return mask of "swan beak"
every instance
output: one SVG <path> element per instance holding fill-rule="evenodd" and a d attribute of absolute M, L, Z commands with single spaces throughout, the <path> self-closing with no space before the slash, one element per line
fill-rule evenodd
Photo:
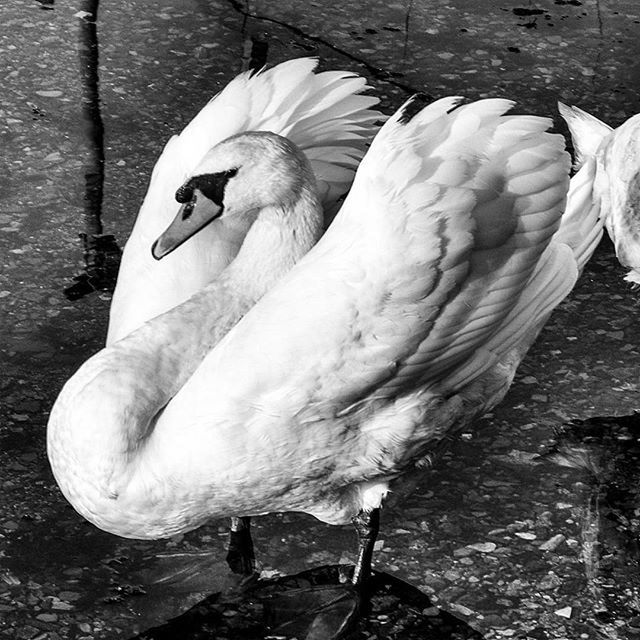
<path fill-rule="evenodd" d="M 182 205 L 176 216 L 169 226 L 158 238 L 153 244 L 151 250 L 153 257 L 158 261 L 170 253 L 222 214 L 223 208 L 207 198 L 203 197 L 196 202 L 196 198 Z"/>

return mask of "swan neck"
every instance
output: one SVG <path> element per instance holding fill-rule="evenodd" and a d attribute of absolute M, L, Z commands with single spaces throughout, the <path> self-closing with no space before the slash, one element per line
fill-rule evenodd
<path fill-rule="evenodd" d="M 65 496 L 82 515 L 101 528 L 126 537 L 154 537 L 188 529 L 201 523 L 197 520 L 183 521 L 180 506 L 166 516 L 155 514 L 150 506 L 171 481 L 171 474 L 159 460 L 157 430 L 158 418 L 170 401 L 192 375 L 204 358 L 265 292 L 313 246 L 322 233 L 322 211 L 313 192 L 307 189 L 290 206 L 268 207 L 260 211 L 236 257 L 217 279 L 183 303 L 159 316 L 89 359 L 63 389 L 52 412 L 48 432 L 48 450 L 53 472 Z M 189 423 L 180 421 L 175 427 L 183 430 L 188 438 Z M 151 488 L 146 481 L 149 476 L 155 479 Z"/>
<path fill-rule="evenodd" d="M 104 500 L 115 509 L 117 499 L 125 491 L 147 456 L 143 455 L 151 443 L 158 415 L 193 373 L 205 356 L 246 312 L 253 302 L 245 296 L 238 296 L 226 277 L 221 277 L 179 306 L 144 324 L 138 329 L 90 358 L 63 388 L 52 411 L 48 431 L 48 450 L 53 472 L 64 494 L 80 513 L 99 526 L 126 536 L 133 535 L 132 531 L 117 530 L 114 526 L 100 520 L 91 510 L 92 502 Z"/>
<path fill-rule="evenodd" d="M 255 302 L 279 280 L 318 241 L 323 232 L 323 210 L 313 190 L 305 189 L 295 201 L 283 205 L 266 207 L 261 210 L 248 233 L 236 258 L 229 266 L 225 274 L 229 279 L 231 286 L 251 297 Z"/>

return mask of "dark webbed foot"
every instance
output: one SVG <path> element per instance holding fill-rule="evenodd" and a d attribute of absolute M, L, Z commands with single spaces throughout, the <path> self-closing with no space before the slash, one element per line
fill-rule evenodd
<path fill-rule="evenodd" d="M 232 572 L 240 575 L 251 576 L 255 574 L 255 558 L 253 545 L 250 530 L 250 517 L 232 517 L 231 522 L 230 537 L 226 561 Z"/>
<path fill-rule="evenodd" d="M 306 580 L 282 578 L 271 587 L 265 586 L 264 590 L 257 587 L 265 612 L 267 625 L 272 634 L 303 638 L 307 640 L 337 640 L 343 637 L 356 622 L 362 610 L 367 608 L 372 571 L 371 566 L 374 545 L 379 529 L 379 510 L 375 509 L 370 512 L 361 512 L 353 520 L 358 538 L 358 558 L 350 581 L 346 575 L 342 584 L 305 584 Z M 232 518 L 230 539 L 227 562 L 233 572 L 242 575 L 255 575 L 255 558 L 250 533 L 250 518 Z"/>
<path fill-rule="evenodd" d="M 266 621 L 272 635 L 298 638 L 306 640 L 337 640 L 343 636 L 357 619 L 359 604 L 359 598 L 355 588 L 348 583 L 341 585 L 304 585 L 305 580 L 300 580 L 301 585 L 297 588 L 292 584 L 287 584 L 286 590 L 282 587 L 262 600 L 265 609 Z M 287 582 L 292 583 L 296 577 Z M 284 577 L 283 582 L 288 580 Z"/>
<path fill-rule="evenodd" d="M 274 635 L 303 638 L 307 640 L 337 640 L 345 636 L 358 620 L 363 610 L 368 610 L 372 572 L 371 565 L 373 549 L 379 528 L 379 509 L 368 512 L 362 512 L 353 519 L 358 537 L 358 558 L 351 580 L 345 575 L 343 584 L 305 584 L 306 580 L 294 577 L 278 579 L 278 587 L 272 587 L 273 591 L 269 593 L 269 587 L 265 588 L 261 599 L 264 605 L 270 632 Z"/>
<path fill-rule="evenodd" d="M 353 520 L 354 525 L 358 536 L 358 558 L 354 570 L 352 581 L 353 585 L 361 589 L 371 575 L 371 564 L 375 542 L 379 531 L 379 509 L 374 509 L 369 512 L 360 512 Z"/>

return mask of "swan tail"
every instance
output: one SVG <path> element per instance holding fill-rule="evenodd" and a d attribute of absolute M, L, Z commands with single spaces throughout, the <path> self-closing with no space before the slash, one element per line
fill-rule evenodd
<path fill-rule="evenodd" d="M 604 139 L 612 132 L 612 128 L 600 120 L 579 108 L 574 106 L 568 106 L 561 102 L 558 102 L 558 107 L 560 114 L 566 122 L 570 132 L 575 154 L 575 159 L 574 166 L 576 170 L 580 169 L 588 157 L 593 157 Z"/>

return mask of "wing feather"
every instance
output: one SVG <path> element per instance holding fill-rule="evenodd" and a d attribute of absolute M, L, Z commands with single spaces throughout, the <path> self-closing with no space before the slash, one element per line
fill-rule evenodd
<path fill-rule="evenodd" d="M 450 264 L 465 264 L 465 276 L 462 282 L 456 281 L 439 307 L 433 322 L 414 327 L 413 339 L 388 387 L 393 394 L 404 384 L 428 385 L 437 382 L 446 371 L 464 361 L 498 329 L 514 307 L 551 235 L 556 231 L 567 188 L 567 159 L 557 138 L 543 132 L 549 121 L 527 117 L 520 128 L 517 119 L 507 118 L 503 122 L 494 115 L 510 105 L 503 101 L 490 101 L 487 117 L 482 102 L 462 107 L 463 125 L 451 125 L 447 142 L 436 147 L 440 153 L 452 148 L 457 163 L 462 163 L 457 179 L 447 177 L 447 183 L 463 186 L 478 204 L 467 212 L 469 243 L 467 247 L 447 252 Z M 452 216 L 446 216 L 447 207 L 439 211 L 443 221 L 440 232 L 443 246 L 460 233 L 460 226 L 452 226 Z M 446 269 L 441 257 L 433 255 L 432 268 Z M 490 159 L 483 156 L 493 143 L 500 152 Z M 526 216 L 520 215 L 521 197 L 525 198 Z M 437 180 L 442 172 L 434 171 L 429 178 Z M 438 290 L 437 284 L 426 295 L 433 296 Z M 506 159 L 517 156 L 517 162 L 506 163 Z M 462 141 L 455 141 L 455 132 L 464 137 Z M 475 140 L 480 140 L 483 148 L 474 147 Z M 538 150 L 527 154 L 530 147 Z M 416 346 L 418 334 L 421 342 Z"/>
<path fill-rule="evenodd" d="M 220 273 L 237 252 L 247 229 L 230 221 L 216 221 L 159 263 L 150 254 L 151 244 L 175 216 L 179 205 L 175 200 L 175 192 L 214 145 L 232 135 L 251 130 L 268 130 L 287 136 L 307 153 L 317 178 L 319 192 L 329 218 L 333 215 L 337 200 L 348 190 L 359 162 L 381 116 L 371 108 L 378 100 L 360 93 L 368 89 L 364 79 L 342 71 L 314 73 L 317 60 L 307 58 L 289 61 L 257 74 L 246 72 L 236 77 L 201 110 L 179 135 L 169 139 L 154 169 L 148 191 L 123 254 L 118 282 L 112 303 L 107 345 L 127 334 L 147 320 L 184 301 Z"/>
<path fill-rule="evenodd" d="M 337 218 L 314 249 L 272 290 L 249 313 L 205 359 L 200 368 L 166 409 L 167 421 L 188 405 L 194 418 L 206 421 L 210 407 L 208 389 L 216 389 L 216 413 L 260 425 L 260 416 L 275 416 L 301 423 L 347 413 L 350 407 L 390 401 L 415 389 L 432 387 L 439 393 L 452 393 L 488 368 L 529 331 L 533 331 L 572 286 L 577 272 L 571 251 L 560 248 L 545 252 L 558 228 L 568 185 L 569 160 L 561 137 L 546 133 L 548 119 L 502 115 L 512 106 L 505 100 L 484 101 L 457 107 L 459 98 L 437 101 L 409 119 L 407 104 L 383 126 L 360 166 L 352 188 Z"/>

